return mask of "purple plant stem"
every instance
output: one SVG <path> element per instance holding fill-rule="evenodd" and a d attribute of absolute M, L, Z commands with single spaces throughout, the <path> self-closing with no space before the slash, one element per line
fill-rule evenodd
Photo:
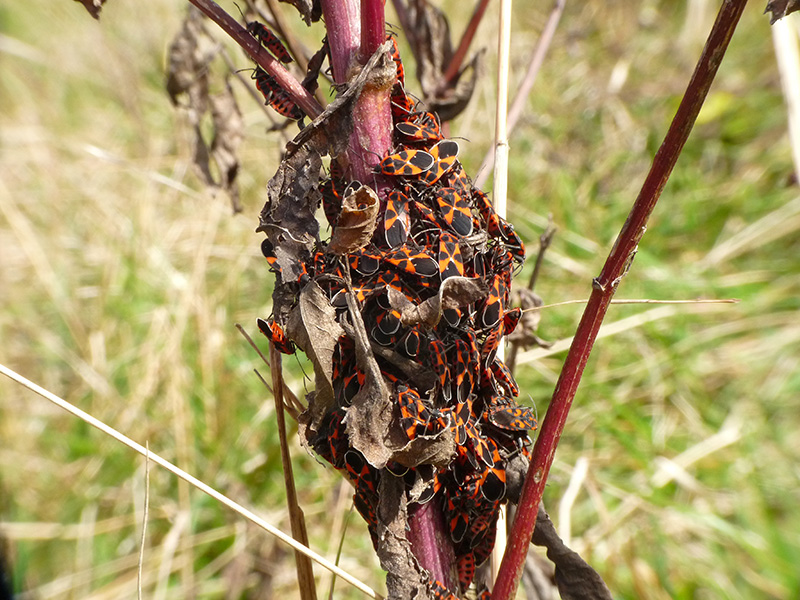
<path fill-rule="evenodd" d="M 444 583 L 451 589 L 456 589 L 457 583 L 453 576 L 454 571 L 455 555 L 449 532 L 446 526 L 440 505 L 435 500 L 423 505 L 418 505 L 414 511 L 410 511 L 408 539 L 415 556 L 422 566 L 430 572 L 433 578 Z"/>
<path fill-rule="evenodd" d="M 593 282 L 593 290 L 571 346 L 534 448 L 530 467 L 526 478 L 508 546 L 504 555 L 493 593 L 493 600 L 509 600 L 515 596 L 550 467 L 584 368 L 601 324 L 616 288 L 630 266 L 650 215 L 656 204 L 692 128 L 746 4 L 746 0 L 724 0 L 716 20 L 680 105 L 662 145 L 659 149 L 635 203 L 599 276 Z"/>
<path fill-rule="evenodd" d="M 326 28 L 330 52 L 331 64 L 335 84 L 345 84 L 349 79 L 360 47 L 360 13 L 359 0 L 321 0 L 322 9 Z"/>
<path fill-rule="evenodd" d="M 216 23 L 250 55 L 256 63 L 276 79 L 277 83 L 285 90 L 296 104 L 312 119 L 316 118 L 323 110 L 316 100 L 289 72 L 282 64 L 278 61 L 251 35 L 232 17 L 217 4 L 211 0 L 188 0 L 195 6 Z"/>
<path fill-rule="evenodd" d="M 359 61 L 362 65 L 365 64 L 378 48 L 386 39 L 385 15 L 384 2 L 381 0 L 361 0 L 361 43 L 359 53 Z"/>
<path fill-rule="evenodd" d="M 427 569 L 434 578 L 453 588 L 458 584 L 453 578 L 455 554 L 440 506 L 434 501 L 410 510 L 408 538 L 413 552 L 423 568 Z M 366 87 L 357 104 L 354 113 L 356 145 L 353 149 L 360 151 L 366 148 L 369 152 L 361 152 L 362 177 L 374 177 L 373 168 L 392 147 L 392 121 L 389 89 Z M 360 61 L 363 65 L 386 39 L 385 22 L 385 9 L 383 0 L 361 0 L 361 48 L 359 54 Z M 374 182 L 380 197 L 384 195 L 389 186 L 384 177 L 377 177 Z M 356 165 L 351 163 L 355 177 Z"/>

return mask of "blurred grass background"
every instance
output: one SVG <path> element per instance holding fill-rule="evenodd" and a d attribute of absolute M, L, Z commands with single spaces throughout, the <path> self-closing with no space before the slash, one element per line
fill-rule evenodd
<path fill-rule="evenodd" d="M 238 322 L 255 333 L 255 317 L 269 315 L 271 280 L 253 230 L 282 146 L 260 108 L 239 88 L 247 131 L 240 179 L 244 212 L 233 217 L 226 197 L 209 197 L 192 170 L 188 128 L 163 91 L 165 53 L 186 9 L 180 1 L 109 2 L 97 24 L 76 3 L 33 0 L 0 5 L 0 361 L 74 403 L 288 530 L 272 401 L 251 370 L 263 367 L 233 325 Z M 740 298 L 739 305 L 616 306 L 606 320 L 618 329 L 597 343 L 561 443 L 545 500 L 562 535 L 602 574 L 617 598 L 795 598 L 800 594 L 800 367 L 800 200 L 793 168 L 781 89 L 763 3 L 750 3 L 709 98 L 617 297 L 665 299 Z M 547 303 L 586 297 L 669 124 L 715 14 L 716 2 L 588 1 L 568 5 L 521 124 L 511 137 L 510 216 L 533 254 L 549 213 L 559 229 L 537 288 Z M 20 598 L 134 598 L 144 495 L 144 463 L 140 457 L 8 380 L 0 382 L 0 531 L 7 541 Z M 297 598 L 292 553 L 208 498 L 153 467 L 143 580 L 146 598 Z M 314 549 L 333 557 L 350 504 L 348 487 L 294 444 L 295 471 Z M 491 140 L 494 78 L 486 72 L 467 111 L 452 125 L 451 135 L 464 137 L 461 160 L 473 175 Z M 543 416 L 564 354 L 534 351 L 523 355 L 517 378 Z M 524 72 L 551 4 L 517 2 L 515 26 L 512 92 Z M 380 590 L 384 586 L 362 522 L 350 517 L 342 565 Z M 539 334 L 550 341 L 572 336 L 582 307 L 569 305 L 544 312 Z M 491 9 L 479 32 L 491 66 L 496 15 Z M 447 2 L 453 31 L 460 34 L 469 15 L 457 2 Z M 298 361 L 286 359 L 291 385 L 296 392 L 307 390 Z M 339 581 L 336 598 L 362 597 Z M 322 37 L 317 29 L 304 34 L 310 46 Z M 331 580 L 316 568 L 324 594 Z M 242 69 L 250 62 L 233 51 Z"/>

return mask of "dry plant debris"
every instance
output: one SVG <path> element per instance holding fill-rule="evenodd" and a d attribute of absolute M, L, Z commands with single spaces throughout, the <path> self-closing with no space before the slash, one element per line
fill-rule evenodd
<path fill-rule="evenodd" d="M 498 509 L 510 497 L 517 497 L 528 458 L 528 431 L 537 427 L 532 411 L 515 403 L 520 389 L 496 353 L 504 337 L 516 329 L 522 312 L 509 306 L 511 278 L 525 258 L 524 246 L 512 226 L 495 212 L 488 197 L 473 185 L 457 158 L 459 144 L 442 136 L 439 116 L 417 104 L 404 90 L 402 62 L 387 42 L 329 108 L 290 143 L 287 157 L 268 186 L 269 198 L 261 214 L 259 229 L 268 235 L 261 248 L 276 277 L 272 317 L 258 322 L 261 330 L 284 353 L 302 349 L 314 363 L 316 390 L 307 395 L 308 409 L 300 418 L 303 443 L 343 473 L 355 487 L 354 504 L 366 521 L 393 598 L 452 598 L 468 591 L 476 569 L 492 553 Z M 351 129 L 350 106 L 366 82 L 395 81 L 391 91 L 395 150 L 381 160 L 375 169 L 376 188 L 351 179 L 336 140 L 348 140 Z M 405 534 L 411 514 L 425 503 L 433 503 L 443 515 L 454 547 L 458 573 L 453 582 L 436 581 L 419 567 Z M 321 239 L 315 213 L 320 204 L 331 228 L 330 239 Z M 331 154 L 330 175 L 322 177 L 322 154 Z"/>

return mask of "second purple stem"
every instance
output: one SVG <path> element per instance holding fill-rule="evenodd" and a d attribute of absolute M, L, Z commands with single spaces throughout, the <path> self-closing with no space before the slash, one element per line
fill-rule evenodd
<path fill-rule="evenodd" d="M 581 377 L 601 324 L 617 286 L 629 268 L 648 221 L 693 126 L 746 4 L 746 0 L 726 0 L 721 7 L 705 47 L 667 134 L 653 161 L 651 168 L 633 207 L 598 278 L 593 281 L 593 290 L 571 346 L 534 448 L 530 466 L 522 492 L 519 507 L 493 592 L 493 600 L 509 600 L 515 597 L 550 467 Z"/>

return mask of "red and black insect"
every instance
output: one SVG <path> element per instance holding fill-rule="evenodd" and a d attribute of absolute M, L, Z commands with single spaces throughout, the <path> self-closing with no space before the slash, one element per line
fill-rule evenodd
<path fill-rule="evenodd" d="M 397 341 L 397 334 L 401 325 L 401 314 L 396 309 L 391 309 L 379 313 L 375 320 L 376 325 L 371 332 L 372 339 L 379 344 L 383 346 L 393 346 Z"/>
<path fill-rule="evenodd" d="M 520 320 L 522 313 L 522 309 L 518 307 L 505 311 L 503 315 L 504 331 L 506 336 L 514 332 Z"/>
<path fill-rule="evenodd" d="M 378 548 L 377 523 L 376 507 L 377 505 L 377 498 L 373 497 L 375 495 L 369 493 L 361 487 L 356 487 L 353 499 L 354 506 L 367 524 L 370 535 L 374 548 Z"/>
<path fill-rule="evenodd" d="M 262 253 L 265 257 L 270 268 L 273 272 L 281 275 L 281 279 L 285 282 L 294 282 L 303 283 L 309 276 L 305 263 L 298 261 L 287 261 L 288 267 L 285 272 L 280 262 L 275 254 L 273 244 L 266 237 L 262 242 L 261 247 Z"/>
<path fill-rule="evenodd" d="M 423 150 L 408 149 L 389 155 L 380 162 L 379 167 L 381 173 L 391 176 L 412 177 L 419 176 L 433 167 L 436 161 L 431 154 Z"/>
<path fill-rule="evenodd" d="M 429 582 L 429 585 L 432 597 L 436 600 L 460 600 L 441 582 L 431 578 Z"/>
<path fill-rule="evenodd" d="M 449 515 L 449 526 L 451 538 L 456 544 L 462 542 L 469 528 L 469 516 L 456 505 L 452 497 L 447 500 L 447 512 Z"/>
<path fill-rule="evenodd" d="M 457 403 L 462 404 L 467 402 L 472 392 L 474 374 L 473 369 L 470 363 L 471 360 L 469 344 L 460 338 L 454 342 L 454 360 L 453 358 L 455 376 L 454 383 L 456 391 L 456 399 Z"/>
<path fill-rule="evenodd" d="M 287 337 L 282 327 L 276 323 L 272 319 L 266 320 L 259 318 L 257 322 L 260 331 L 267 337 L 268 337 L 279 351 L 286 354 L 293 354 L 296 350 L 294 343 Z"/>
<path fill-rule="evenodd" d="M 404 119 L 414 111 L 415 107 L 415 103 L 413 99 L 405 93 L 404 86 L 398 83 L 393 86 L 390 97 L 392 115 L 394 120 L 396 121 Z"/>
<path fill-rule="evenodd" d="M 474 225 L 472 211 L 467 201 L 463 196 L 455 187 L 444 187 L 436 190 L 434 198 L 437 204 L 438 212 L 445 223 L 461 236 L 465 237 L 472 234 Z"/>
<path fill-rule="evenodd" d="M 408 330 L 400 340 L 397 346 L 399 351 L 407 358 L 412 359 L 416 358 L 419 354 L 422 342 L 422 337 L 419 328 L 415 326 L 408 329 Z"/>
<path fill-rule="evenodd" d="M 514 397 L 519 396 L 520 389 L 512 374 L 504 362 L 496 359 L 492 364 L 490 368 L 495 380 L 510 396 Z"/>
<path fill-rule="evenodd" d="M 504 466 L 500 465 L 500 457 L 497 445 L 491 438 L 488 438 L 495 462 L 494 466 L 488 466 L 481 474 L 479 481 L 479 490 L 483 498 L 490 502 L 498 502 L 505 497 L 506 489 L 506 472 Z"/>
<path fill-rule="evenodd" d="M 406 143 L 421 143 L 431 146 L 442 139 L 440 127 L 438 120 L 435 114 L 428 112 L 423 112 L 410 116 L 408 120 L 402 121 L 395 126 L 396 130 L 401 134 Z"/>
<path fill-rule="evenodd" d="M 428 347 L 428 351 L 432 369 L 437 377 L 440 388 L 444 397 L 445 401 L 449 401 L 451 396 L 451 388 L 449 384 L 450 374 L 447 361 L 446 350 L 444 344 L 441 340 L 430 340 Z"/>
<path fill-rule="evenodd" d="M 534 411 L 530 408 L 520 406 L 516 404 L 502 404 L 489 407 L 487 410 L 487 418 L 489 422 L 497 428 L 509 431 L 526 431 L 535 430 L 538 425 Z"/>
<path fill-rule="evenodd" d="M 316 452 L 337 469 L 342 469 L 344 466 L 344 456 L 349 448 L 349 441 L 343 420 L 345 414 L 343 410 L 339 408 L 335 408 L 327 415 L 323 419 L 320 425 L 317 435 L 310 440 L 310 444 Z"/>
<path fill-rule="evenodd" d="M 277 112 L 283 116 L 290 119 L 298 120 L 303 117 L 303 113 L 295 103 L 291 99 L 287 93 L 271 75 L 259 67 L 256 67 L 253 77 L 256 82 L 256 86 L 265 98 L 265 102 Z"/>
<path fill-rule="evenodd" d="M 474 554 L 471 551 L 461 556 L 460 556 L 457 562 L 457 569 L 459 581 L 462 590 L 466 590 L 470 585 L 474 579 L 476 566 Z"/>
<path fill-rule="evenodd" d="M 434 185 L 447 171 L 453 167 L 456 162 L 459 149 L 458 143 L 453 140 L 447 139 L 439 142 L 429 149 L 430 154 L 435 161 L 431 166 L 419 173 L 421 183 L 430 186 Z"/>
<path fill-rule="evenodd" d="M 369 464 L 361 453 L 355 450 L 348 450 L 344 456 L 344 461 L 346 470 L 351 479 L 356 482 L 357 486 L 371 493 L 377 493 L 377 470 Z"/>
<path fill-rule="evenodd" d="M 365 276 L 370 276 L 374 274 L 379 270 L 381 261 L 381 255 L 372 253 L 363 250 L 361 251 L 350 255 L 349 260 L 350 268 L 359 274 Z"/>
<path fill-rule="evenodd" d="M 415 250 L 406 246 L 397 249 L 390 254 L 385 255 L 385 260 L 394 267 L 411 275 L 426 278 L 432 277 L 439 273 L 438 263 L 427 254 L 420 250 Z"/>
<path fill-rule="evenodd" d="M 260 44 L 268 50 L 276 59 L 285 64 L 293 62 L 293 59 L 281 41 L 273 32 L 260 22 L 256 21 L 248 22 L 247 31 L 258 40 Z"/>
<path fill-rule="evenodd" d="M 406 243 L 411 227 L 410 216 L 408 210 L 408 197 L 403 193 L 398 190 L 394 189 L 389 192 L 387 197 L 386 208 L 384 215 L 384 234 L 386 243 L 389 248 L 395 248 Z"/>
<path fill-rule="evenodd" d="M 419 435 L 432 435 L 450 427 L 449 418 L 433 408 L 427 406 L 417 391 L 403 384 L 399 384 L 396 389 L 397 403 L 400 410 L 400 423 L 409 440 L 413 440 Z"/>
<path fill-rule="evenodd" d="M 387 40 L 391 41 L 392 45 L 391 52 L 391 57 L 395 64 L 396 68 L 396 76 L 397 82 L 400 86 L 404 86 L 405 77 L 404 76 L 404 67 L 401 59 L 397 42 L 394 36 L 387 36 Z"/>
<path fill-rule="evenodd" d="M 339 404 L 346 406 L 350 405 L 355 397 L 364 385 L 366 380 L 365 374 L 359 369 L 356 366 L 354 371 L 340 378 L 333 378 L 333 382 L 334 396 Z"/>
<path fill-rule="evenodd" d="M 504 314 L 504 305 L 506 297 L 506 289 L 503 275 L 499 273 L 494 275 L 489 293 L 483 304 L 478 311 L 478 323 L 481 327 L 486 329 L 494 327 L 500 323 Z"/>
<path fill-rule="evenodd" d="M 489 367 L 495 359 L 497 351 L 502 340 L 503 334 L 503 325 L 501 320 L 497 325 L 492 328 L 484 340 L 481 349 L 480 360 L 483 369 L 489 369 Z"/>
<path fill-rule="evenodd" d="M 452 235 L 446 232 L 442 232 L 440 236 L 438 257 L 439 269 L 442 282 L 447 278 L 455 276 L 464 276 L 464 265 L 460 247 L 458 240 Z"/>

